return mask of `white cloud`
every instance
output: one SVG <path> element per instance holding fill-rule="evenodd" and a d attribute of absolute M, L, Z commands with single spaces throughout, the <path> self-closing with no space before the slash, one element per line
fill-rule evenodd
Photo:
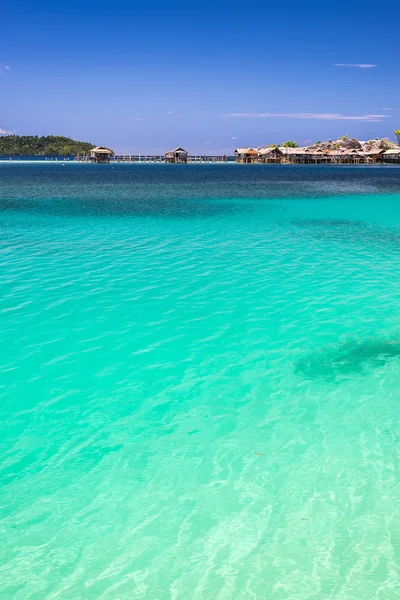
<path fill-rule="evenodd" d="M 171 115 L 176 114 L 172 111 L 169 111 L 164 114 Z"/>
<path fill-rule="evenodd" d="M 132 120 L 137 121 L 143 121 L 147 120 L 147 119 L 139 117 L 132 117 Z"/>
<path fill-rule="evenodd" d="M 346 67 L 355 68 L 366 69 L 378 67 L 374 64 L 356 63 L 335 63 L 334 66 L 339 67 Z"/>
<path fill-rule="evenodd" d="M 3 66 L 0 66 L 0 74 L 3 74 L 9 72 L 11 70 L 9 66 L 7 65 Z"/>
<path fill-rule="evenodd" d="M 1 128 L 0 129 L 0 135 L 10 135 L 15 133 L 16 132 L 6 130 Z"/>
<path fill-rule="evenodd" d="M 233 135 L 232 140 L 235 140 L 239 138 L 234 136 Z"/>
<path fill-rule="evenodd" d="M 379 122 L 386 118 L 389 118 L 389 115 L 376 114 L 360 115 L 344 115 L 333 113 L 230 113 L 231 114 L 220 115 L 225 118 L 282 118 L 305 119 L 330 120 L 342 120 L 372 122 Z"/>

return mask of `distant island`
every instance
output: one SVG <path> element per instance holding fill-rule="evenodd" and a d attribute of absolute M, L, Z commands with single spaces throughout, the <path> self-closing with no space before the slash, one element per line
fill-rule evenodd
<path fill-rule="evenodd" d="M 86 142 L 77 141 L 67 137 L 59 136 L 31 136 L 8 135 L 4 136 L 0 136 L 0 155 L 19 155 L 23 156 L 32 155 L 47 155 L 74 156 L 80 154 L 86 154 L 96 145 Z"/>

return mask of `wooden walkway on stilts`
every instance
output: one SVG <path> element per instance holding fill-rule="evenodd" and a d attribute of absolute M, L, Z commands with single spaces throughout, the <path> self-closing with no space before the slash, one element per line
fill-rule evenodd
<path fill-rule="evenodd" d="M 165 159 L 165 157 L 160 155 L 129 155 L 126 154 L 122 155 L 115 155 L 110 158 L 110 163 L 141 163 L 139 164 L 148 163 L 146 164 L 153 163 L 171 164 L 171 161 Z M 222 163 L 235 163 L 235 156 L 199 156 L 188 156 L 186 161 L 182 161 L 180 164 L 199 164 Z M 92 162 L 85 156 L 75 156 L 75 162 Z"/>

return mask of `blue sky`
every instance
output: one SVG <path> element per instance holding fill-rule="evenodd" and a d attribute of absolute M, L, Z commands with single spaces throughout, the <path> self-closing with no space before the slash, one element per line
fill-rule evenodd
<path fill-rule="evenodd" d="M 393 138 L 393 129 L 400 128 L 400 78 L 398 30 L 400 2 L 323 1 L 243 2 L 219 0 L 187 3 L 170 0 L 108 2 L 87 0 L 75 1 L 8 1 L 3 5 L 0 47 L 0 131 L 42 135 L 55 134 L 107 145 L 119 152 L 161 153 L 180 144 L 193 153 L 232 153 L 235 147 L 266 145 L 292 139 L 302 144 L 348 134 L 364 140 L 384 136 Z"/>

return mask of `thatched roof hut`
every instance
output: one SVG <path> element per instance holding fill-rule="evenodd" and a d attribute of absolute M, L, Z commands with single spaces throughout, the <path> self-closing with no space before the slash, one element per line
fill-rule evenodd
<path fill-rule="evenodd" d="M 358 156 L 363 154 L 364 153 L 360 150 L 356 149 L 344 149 L 346 150 L 341 150 L 340 153 L 341 155 L 350 156 Z"/>
<path fill-rule="evenodd" d="M 102 146 L 98 146 L 90 150 L 89 155 L 90 160 L 94 162 L 109 162 L 110 158 L 113 154 L 111 150 L 107 148 Z"/>
<path fill-rule="evenodd" d="M 400 147 L 396 147 L 398 148 L 393 148 L 389 149 L 384 152 L 384 155 L 396 155 L 400 156 Z"/>
<path fill-rule="evenodd" d="M 258 152 L 256 149 L 252 148 L 237 148 L 234 153 L 236 157 L 236 161 L 239 162 L 248 163 L 258 158 Z"/>
<path fill-rule="evenodd" d="M 400 163 L 400 147 L 396 147 L 398 148 L 393 148 L 386 150 L 383 154 L 383 158 L 385 162 L 393 162 Z"/>
<path fill-rule="evenodd" d="M 258 155 L 261 162 L 269 163 L 270 162 L 280 162 L 282 159 L 283 155 L 280 149 L 276 147 L 271 147 L 267 148 L 263 148 L 258 151 Z"/>
<path fill-rule="evenodd" d="M 165 155 L 165 160 L 166 162 L 175 163 L 186 163 L 188 158 L 188 152 L 181 147 L 179 147 L 167 152 Z"/>
<path fill-rule="evenodd" d="M 296 148 L 288 147 L 280 147 L 279 149 L 283 157 L 285 157 L 285 162 L 296 163 L 303 163 L 308 161 L 310 157 L 309 158 L 308 147 L 300 147 Z"/>
<path fill-rule="evenodd" d="M 306 152 L 307 148 L 305 147 L 299 147 L 295 148 L 289 147 L 280 147 L 279 149 L 282 154 L 287 156 L 294 155 L 302 155 Z"/>
<path fill-rule="evenodd" d="M 375 150 L 365 151 L 363 152 L 363 156 L 366 158 L 367 162 L 374 162 L 374 163 L 378 162 L 382 162 L 383 156 L 383 155 L 385 151 L 384 149 L 378 150 L 380 149 L 373 149 Z"/>

